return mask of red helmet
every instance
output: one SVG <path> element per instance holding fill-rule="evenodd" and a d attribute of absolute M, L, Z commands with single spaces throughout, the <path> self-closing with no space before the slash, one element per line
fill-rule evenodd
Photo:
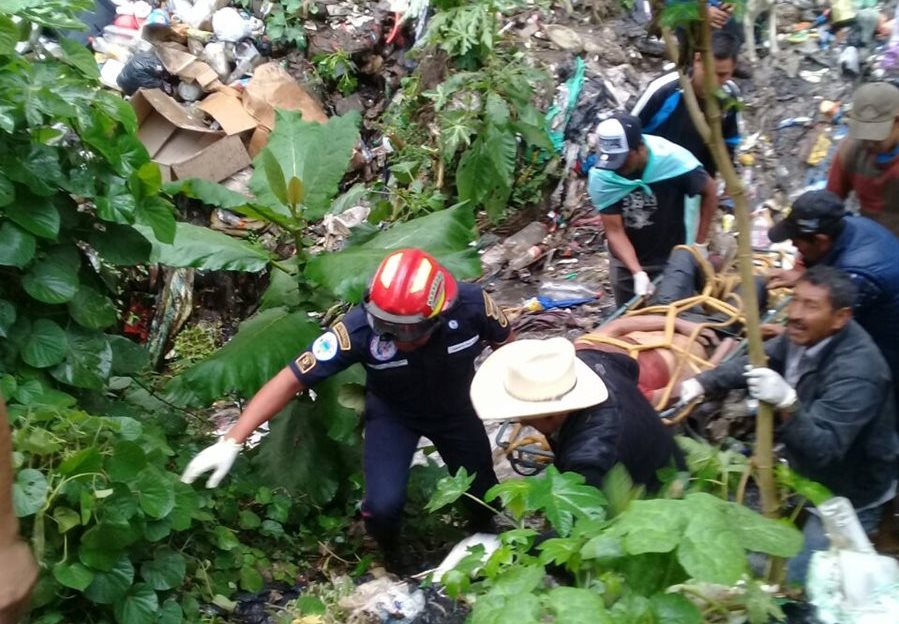
<path fill-rule="evenodd" d="M 382 262 L 375 273 L 364 303 L 369 324 L 378 335 L 391 337 L 401 341 L 414 341 L 425 336 L 436 328 L 439 314 L 453 305 L 458 295 L 458 286 L 452 274 L 443 267 L 429 254 L 419 249 L 409 248 L 390 253 Z"/>

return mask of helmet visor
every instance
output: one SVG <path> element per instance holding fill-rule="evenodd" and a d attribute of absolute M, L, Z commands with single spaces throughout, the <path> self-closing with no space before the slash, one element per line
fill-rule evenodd
<path fill-rule="evenodd" d="M 377 335 L 385 339 L 403 342 L 414 342 L 432 333 L 439 323 L 439 318 L 427 319 L 413 323 L 399 323 L 382 319 L 368 312 L 367 317 L 368 324 Z"/>

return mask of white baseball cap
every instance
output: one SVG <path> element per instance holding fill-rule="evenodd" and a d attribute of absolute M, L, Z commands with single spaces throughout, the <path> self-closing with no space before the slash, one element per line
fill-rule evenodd
<path fill-rule="evenodd" d="M 597 128 L 597 152 L 598 158 L 595 166 L 602 169 L 617 170 L 623 166 L 630 151 L 637 148 L 642 142 L 642 128 L 639 118 L 625 113 L 617 113 L 602 121 Z"/>

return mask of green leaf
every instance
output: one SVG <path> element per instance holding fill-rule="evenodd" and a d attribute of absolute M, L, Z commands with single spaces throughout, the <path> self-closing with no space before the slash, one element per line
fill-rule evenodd
<path fill-rule="evenodd" d="M 745 553 L 730 521 L 726 502 L 704 493 L 689 494 L 684 503 L 690 510 L 690 517 L 682 540 L 677 550 L 677 559 L 687 573 L 696 580 L 729 585 L 735 584 L 747 570 Z"/>
<path fill-rule="evenodd" d="M 176 226 L 175 241 L 170 245 L 155 240 L 149 227 L 140 225 L 135 226 L 152 244 L 151 261 L 178 268 L 192 267 L 205 270 L 228 270 L 257 272 L 266 268 L 271 258 L 267 251 L 243 241 L 205 227 L 179 222 Z"/>
<path fill-rule="evenodd" d="M 36 368 L 46 368 L 58 364 L 64 359 L 66 350 L 66 336 L 64 331 L 56 322 L 46 319 L 38 319 L 32 325 L 31 331 L 20 354 L 24 362 Z"/>
<path fill-rule="evenodd" d="M 309 259 L 305 272 L 307 278 L 326 287 L 341 299 L 355 303 L 360 301 L 370 278 L 383 258 L 392 250 L 408 247 L 418 247 L 431 253 L 459 279 L 473 278 L 480 274 L 480 260 L 469 244 L 474 238 L 474 218 L 471 209 L 465 206 L 457 206 L 403 223 L 397 224 L 364 243 L 336 253 L 320 254 Z"/>
<path fill-rule="evenodd" d="M 77 292 L 80 285 L 77 277 L 78 266 L 67 263 L 65 259 L 60 256 L 48 256 L 47 258 L 36 263 L 32 267 L 22 280 L 23 287 L 30 296 L 39 301 L 52 304 L 64 303 L 72 299 Z"/>
<path fill-rule="evenodd" d="M 156 620 L 157 624 L 182 624 L 184 618 L 184 614 L 182 608 L 174 599 L 170 598 L 163 605 Z"/>
<path fill-rule="evenodd" d="M 539 559 L 544 565 L 552 564 L 560 566 L 564 566 L 569 563 L 573 566 L 577 565 L 582 542 L 574 538 L 552 538 L 545 541 L 539 545 L 540 554 Z"/>
<path fill-rule="evenodd" d="M 251 396 L 298 354 L 300 350 L 313 341 L 321 329 L 303 312 L 289 312 L 283 308 L 273 308 L 259 313 L 242 322 L 237 334 L 211 357 L 196 365 L 174 379 L 167 389 L 172 397 L 184 400 L 193 398 L 203 404 L 207 404 L 230 392 L 237 391 L 244 396 Z M 253 366 L 246 366 L 247 361 L 253 361 Z"/>
<path fill-rule="evenodd" d="M 493 126 L 488 126 L 486 130 L 462 156 L 459 162 L 456 178 L 460 201 L 469 202 L 472 208 L 485 207 L 492 221 L 496 222 L 502 217 L 512 188 L 517 150 L 517 142 L 513 132 Z"/>
<path fill-rule="evenodd" d="M 802 532 L 786 520 L 767 518 L 741 505 L 731 504 L 728 509 L 731 524 L 742 547 L 747 550 L 769 554 L 778 557 L 787 558 L 795 556 L 801 550 L 803 542 Z"/>
<path fill-rule="evenodd" d="M 124 598 L 134 579 L 134 569 L 128 557 L 124 554 L 109 571 L 96 573 L 94 579 L 83 593 L 91 601 L 98 604 L 112 604 Z"/>
<path fill-rule="evenodd" d="M 117 319 L 117 311 L 111 299 L 88 286 L 81 286 L 68 305 L 69 312 L 76 322 L 89 329 L 102 330 L 116 323 Z"/>
<path fill-rule="evenodd" d="M 82 388 L 101 390 L 111 371 L 112 361 L 112 350 L 105 336 L 97 332 L 90 332 L 73 325 L 69 327 L 66 333 L 66 357 L 63 363 L 51 370 L 51 375 L 57 380 L 67 384 Z"/>
<path fill-rule="evenodd" d="M 144 538 L 150 542 L 157 542 L 169 536 L 172 531 L 172 521 L 170 516 L 169 516 L 160 520 L 151 520 L 147 521 L 144 531 Z"/>
<path fill-rule="evenodd" d="M 161 591 L 178 587 L 184 579 L 186 572 L 186 559 L 182 554 L 167 547 L 163 547 L 155 552 L 152 560 L 143 562 L 140 569 L 141 576 L 151 588 Z"/>
<path fill-rule="evenodd" d="M 540 601 L 535 595 L 508 596 L 504 594 L 495 594 L 492 592 L 476 600 L 470 616 L 466 621 L 470 624 L 539 624 L 543 621 L 540 616 Z"/>
<path fill-rule="evenodd" d="M 59 533 L 65 533 L 73 528 L 81 525 L 80 514 L 68 507 L 56 507 L 53 511 L 53 518 L 57 525 Z"/>
<path fill-rule="evenodd" d="M 625 553 L 620 539 L 614 536 L 608 535 L 597 535 L 589 540 L 581 549 L 580 554 L 583 559 L 595 559 L 602 563 L 607 563 L 613 560 L 623 557 Z"/>
<path fill-rule="evenodd" d="M 109 263 L 121 266 L 131 266 L 144 263 L 149 259 L 152 248 L 151 244 L 144 235 L 132 226 L 113 223 L 103 223 L 103 230 L 94 230 L 87 240 L 95 250 Z"/>
<path fill-rule="evenodd" d="M 151 228 L 156 239 L 162 244 L 171 244 L 174 240 L 176 233 L 176 221 L 171 203 L 159 196 L 155 196 L 146 199 L 139 204 L 135 213 L 135 222 Z"/>
<path fill-rule="evenodd" d="M 70 564 L 66 563 L 58 563 L 53 566 L 52 572 L 54 577 L 61 585 L 80 591 L 84 591 L 92 582 L 96 574 L 78 561 Z"/>
<path fill-rule="evenodd" d="M 175 497 L 170 483 L 157 469 L 143 470 L 136 480 L 132 481 L 129 485 L 134 493 L 139 497 L 140 507 L 147 515 L 153 518 L 161 518 L 165 516 L 173 509 L 175 502 Z"/>
<path fill-rule="evenodd" d="M 625 512 L 618 518 L 617 529 L 625 533 L 623 545 L 628 554 L 635 555 L 645 553 L 657 553 L 670 552 L 678 546 L 687 523 L 690 512 L 683 500 L 659 500 L 633 501 Z"/>
<path fill-rule="evenodd" d="M 283 173 L 282 180 L 288 180 L 294 177 L 300 178 L 305 189 L 304 210 L 305 217 L 312 220 L 321 218 L 329 209 L 331 200 L 336 194 L 346 171 L 358 139 L 358 114 L 352 113 L 339 117 L 334 117 L 324 124 L 303 121 L 299 112 L 276 111 L 276 123 L 266 148 L 254 161 L 255 170 L 250 183 L 250 189 L 262 204 L 272 206 L 279 202 L 275 189 L 271 189 L 264 163 L 266 150 L 270 152 Z M 286 202 L 286 188 L 284 194 Z"/>
<path fill-rule="evenodd" d="M 175 482 L 174 492 L 175 494 L 175 504 L 169 516 L 172 521 L 172 527 L 174 530 L 181 531 L 187 530 L 190 526 L 193 514 L 198 508 L 198 495 L 191 486 L 183 483 L 180 480 Z"/>
<path fill-rule="evenodd" d="M 13 503 L 15 511 L 17 517 L 25 517 L 37 513 L 43 506 L 50 487 L 43 473 L 36 469 L 26 468 L 18 472 L 13 487 Z"/>
<path fill-rule="evenodd" d="M 259 528 L 261 526 L 262 522 L 261 518 L 255 513 L 249 510 L 241 510 L 239 514 L 239 527 L 246 530 L 251 530 Z"/>
<path fill-rule="evenodd" d="M 215 544 L 218 549 L 226 551 L 231 551 L 240 547 L 240 542 L 235 535 L 234 531 L 224 526 L 218 525 L 213 530 L 213 539 Z"/>
<path fill-rule="evenodd" d="M 571 587 L 556 587 L 548 592 L 544 598 L 546 605 L 556 617 L 556 622 L 567 624 L 611 624 L 612 621 L 607 612 L 601 595 L 590 589 Z"/>
<path fill-rule="evenodd" d="M 130 545 L 139 539 L 141 535 L 138 527 L 133 526 L 126 521 L 104 519 L 103 521 L 93 526 L 82 535 L 81 544 L 82 548 L 111 551 L 117 551 Z M 89 565 L 94 565 L 86 562 Z"/>
<path fill-rule="evenodd" d="M 240 571 L 240 587 L 246 591 L 255 593 L 260 591 L 264 585 L 264 580 L 262 576 L 254 566 L 248 565 L 244 565 Z"/>
<path fill-rule="evenodd" d="M 653 595 L 650 599 L 656 618 L 657 624 L 702 624 L 703 618 L 701 613 L 697 606 L 680 594 L 668 593 Z"/>
<path fill-rule="evenodd" d="M 542 511 L 555 529 L 564 537 L 570 533 L 574 520 L 584 518 L 596 519 L 605 517 L 603 505 L 605 501 L 600 491 L 593 487 L 584 484 L 584 476 L 574 473 L 561 473 L 551 464 L 541 478 L 534 480 L 529 500 L 531 507 Z"/>
<path fill-rule="evenodd" d="M 55 240 L 59 232 L 60 224 L 60 215 L 58 209 L 49 198 L 36 196 L 24 190 L 20 190 L 15 201 L 5 208 L 6 216 L 12 221 L 24 229 L 38 237 Z"/>
<path fill-rule="evenodd" d="M 507 596 L 511 598 L 516 598 L 526 594 L 532 594 L 537 587 L 543 583 L 545 571 L 542 565 L 520 565 L 508 569 L 494 579 L 491 594 Z"/>
<path fill-rule="evenodd" d="M 82 44 L 71 39 L 62 38 L 58 41 L 65 53 L 63 60 L 83 73 L 88 78 L 95 79 L 99 79 L 99 72 L 96 60 L 89 50 Z"/>
<path fill-rule="evenodd" d="M 123 336 L 109 335 L 108 341 L 113 353 L 112 373 L 119 375 L 133 375 L 143 370 L 149 364 L 149 354 L 144 347 Z"/>
<path fill-rule="evenodd" d="M 30 262 L 34 257 L 36 249 L 36 239 L 30 234 L 25 232 L 15 225 L 4 221 L 0 226 L 0 265 L 22 268 Z"/>
<path fill-rule="evenodd" d="M 15 49 L 19 39 L 19 29 L 8 15 L 0 15 L 0 54 L 10 56 L 17 54 Z"/>
<path fill-rule="evenodd" d="M 453 503 L 463 496 L 468 491 L 476 476 L 476 474 L 469 475 L 465 467 L 460 467 L 456 474 L 444 477 L 438 482 L 434 492 L 425 508 L 428 511 L 433 513 L 444 507 Z"/>
<path fill-rule="evenodd" d="M 10 329 L 16 321 L 17 313 L 15 306 L 10 302 L 0 298 L 0 338 L 6 338 Z"/>
<path fill-rule="evenodd" d="M 248 197 L 238 192 L 233 191 L 222 185 L 197 178 L 189 178 L 166 183 L 163 188 L 165 192 L 174 195 L 179 193 L 208 205 L 232 210 L 241 208 L 251 202 Z"/>
<path fill-rule="evenodd" d="M 127 483 L 136 478 L 147 465 L 146 455 L 142 447 L 135 442 L 124 440 L 117 442 L 107 463 L 106 472 L 112 481 Z"/>
<path fill-rule="evenodd" d="M 283 171 L 280 166 L 277 159 L 267 146 L 259 155 L 258 157 L 270 189 L 273 194 L 281 204 L 288 204 L 287 189 Z"/>
<path fill-rule="evenodd" d="M 296 177 L 292 177 L 289 181 L 287 191 L 287 202 L 292 205 L 297 205 L 302 203 L 305 196 L 305 190 L 302 181 Z"/>
<path fill-rule="evenodd" d="M 817 506 L 833 497 L 833 493 L 825 486 L 817 482 L 803 477 L 787 466 L 783 464 L 778 464 L 775 468 L 775 474 L 778 485 L 785 487 L 799 494 L 810 501 L 813 505 Z"/>
<path fill-rule="evenodd" d="M 610 511 L 612 516 L 616 516 L 620 514 L 627 508 L 631 501 L 640 497 L 642 491 L 638 488 L 635 488 L 632 480 L 627 470 L 623 465 L 619 463 L 614 466 L 605 476 L 602 483 L 602 491 L 609 504 Z"/>
<path fill-rule="evenodd" d="M 281 307 L 292 309 L 300 306 L 301 302 L 297 272 L 297 258 L 295 256 L 279 264 L 291 272 L 284 271 L 279 269 L 271 271 L 269 284 L 262 296 L 259 303 L 259 310 Z"/>
<path fill-rule="evenodd" d="M 116 619 L 120 624 L 154 624 L 157 619 L 157 612 L 159 608 L 156 592 L 147 584 L 138 583 L 129 589 L 123 599 L 116 603 L 114 611 Z"/>
<path fill-rule="evenodd" d="M 64 460 L 59 466 L 58 472 L 64 476 L 69 477 L 94 472 L 99 472 L 102 465 L 102 457 L 96 447 L 89 447 L 78 451 Z"/>

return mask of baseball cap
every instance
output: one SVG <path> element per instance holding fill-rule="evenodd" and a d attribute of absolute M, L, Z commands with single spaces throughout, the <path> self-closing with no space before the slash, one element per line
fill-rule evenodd
<path fill-rule="evenodd" d="M 883 141 L 889 136 L 896 118 L 899 114 L 899 88 L 887 82 L 876 82 L 866 84 L 857 89 L 853 97 L 853 103 L 849 117 L 850 137 L 860 140 Z"/>
<path fill-rule="evenodd" d="M 776 243 L 799 236 L 820 233 L 828 233 L 829 229 L 846 215 L 843 201 L 839 196 L 829 191 L 820 190 L 807 192 L 798 197 L 793 203 L 789 215 L 770 229 L 768 233 L 769 240 Z"/>
<path fill-rule="evenodd" d="M 639 118 L 625 113 L 617 113 L 599 123 L 597 130 L 597 150 L 598 156 L 595 166 L 601 169 L 616 170 L 623 166 L 629 151 L 638 147 L 642 141 L 642 127 Z"/>

